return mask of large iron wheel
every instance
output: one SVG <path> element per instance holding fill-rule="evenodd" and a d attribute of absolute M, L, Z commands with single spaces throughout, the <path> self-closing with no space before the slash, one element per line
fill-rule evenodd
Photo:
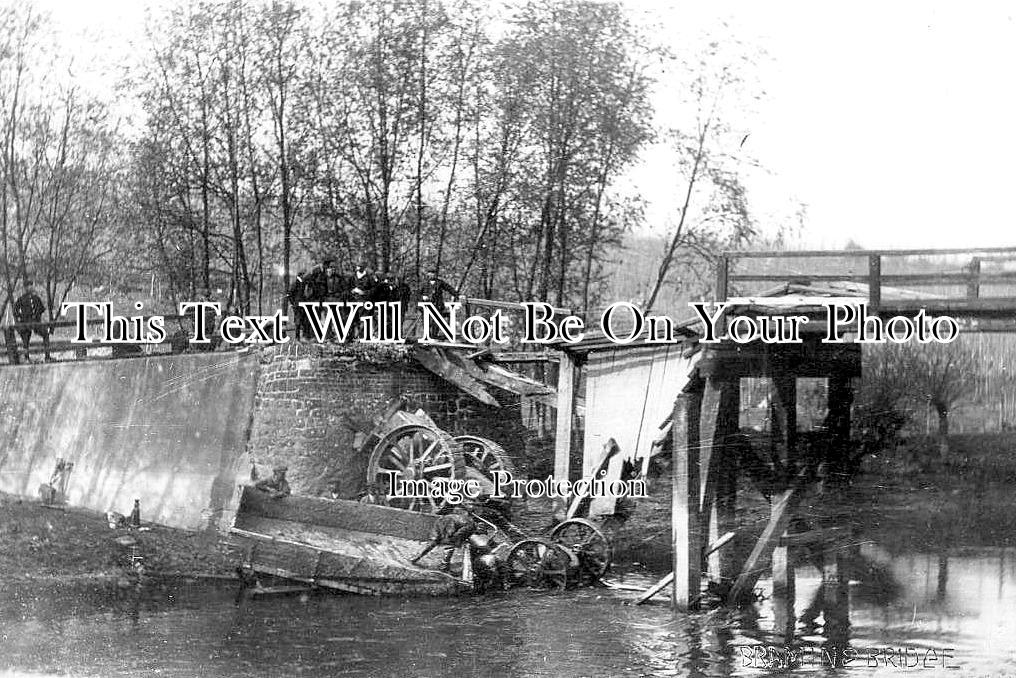
<path fill-rule="evenodd" d="M 488 480 L 492 480 L 494 471 L 506 471 L 510 473 L 514 473 L 514 468 L 509 457 L 503 448 L 496 443 L 483 437 L 468 435 L 461 435 L 454 438 L 462 447 L 464 461 L 467 467 L 477 470 Z"/>
<path fill-rule="evenodd" d="M 447 434 L 437 429 L 422 425 L 409 424 L 396 427 L 382 438 L 374 448 L 368 464 L 368 482 L 376 483 L 381 494 L 386 495 L 388 506 L 427 513 L 437 513 L 449 504 L 444 497 L 400 497 L 391 494 L 392 486 L 399 481 L 427 481 L 427 487 L 433 486 L 436 480 L 461 477 L 464 466 L 460 446 Z"/>
<path fill-rule="evenodd" d="M 555 526 L 550 535 L 550 539 L 576 555 L 579 562 L 579 582 L 584 585 L 594 584 L 605 574 L 611 564 L 611 546 L 609 541 L 600 529 L 586 519 L 574 518 L 565 521 Z"/>
<path fill-rule="evenodd" d="M 573 555 L 556 543 L 541 539 L 524 539 L 513 546 L 509 552 L 505 561 L 506 572 L 509 582 L 514 585 L 523 585 L 538 588 L 567 588 L 569 570 L 577 566 Z"/>

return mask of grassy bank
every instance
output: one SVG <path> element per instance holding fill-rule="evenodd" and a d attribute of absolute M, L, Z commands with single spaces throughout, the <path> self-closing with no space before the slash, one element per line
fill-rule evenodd
<path fill-rule="evenodd" d="M 0 494 L 0 566 L 8 582 L 54 578 L 67 579 L 117 579 L 136 576 L 135 562 L 141 562 L 146 576 L 197 575 L 230 575 L 239 559 L 219 542 L 219 536 L 212 533 L 196 533 L 152 524 L 146 532 L 124 528 L 111 529 L 104 515 L 84 509 L 42 506 L 39 502 Z"/>

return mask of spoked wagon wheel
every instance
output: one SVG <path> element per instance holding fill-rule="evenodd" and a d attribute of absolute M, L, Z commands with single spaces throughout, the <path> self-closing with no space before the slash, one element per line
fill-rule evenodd
<path fill-rule="evenodd" d="M 611 546 L 609 540 L 594 524 L 584 519 L 575 518 L 567 520 L 555 526 L 550 535 L 550 539 L 575 554 L 579 562 L 579 582 L 584 585 L 593 584 L 605 574 L 611 563 Z"/>
<path fill-rule="evenodd" d="M 490 480 L 494 471 L 500 471 L 515 472 L 510 459 L 504 449 L 496 443 L 488 439 L 477 436 L 461 435 L 454 438 L 462 447 L 464 460 L 467 467 L 477 470 L 486 478 Z"/>
<path fill-rule="evenodd" d="M 433 486 L 433 481 L 461 477 L 464 465 L 460 446 L 447 433 L 424 425 L 409 424 L 396 427 L 382 438 L 375 447 L 368 464 L 368 482 L 377 483 L 381 494 L 389 495 L 393 482 L 427 480 L 427 487 Z M 388 496 L 388 504 L 393 507 L 434 514 L 447 505 L 447 501 L 440 497 L 408 497 Z"/>
<path fill-rule="evenodd" d="M 553 587 L 563 589 L 568 585 L 568 571 L 578 565 L 572 554 L 553 542 L 540 539 L 524 539 L 513 546 L 506 557 L 505 564 L 508 578 L 511 584 L 545 588 Z"/>

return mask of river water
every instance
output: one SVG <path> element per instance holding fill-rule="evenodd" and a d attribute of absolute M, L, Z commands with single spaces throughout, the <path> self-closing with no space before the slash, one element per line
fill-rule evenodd
<path fill-rule="evenodd" d="M 664 595 L 645 607 L 630 605 L 638 593 L 618 588 L 552 592 L 521 591 L 447 599 L 386 599 L 322 594 L 236 600 L 235 588 L 198 584 L 146 587 L 25 585 L 0 589 L 0 672 L 18 675 L 128 676 L 555 676 L 705 676 L 760 675 L 787 670 L 787 638 L 776 631 L 777 610 L 765 579 L 758 586 L 759 603 L 742 611 L 715 610 L 689 614 L 673 613 Z M 905 673 L 927 675 L 1016 676 L 1016 549 L 982 548 L 899 551 L 896 544 L 863 539 L 851 545 L 841 564 L 845 585 L 841 606 L 818 617 L 814 626 L 798 622 L 789 646 L 797 652 L 789 670 L 800 675 L 830 674 L 830 661 L 838 655 L 852 675 L 895 676 Z M 797 566 L 796 618 L 804 619 L 822 580 L 813 565 Z M 612 575 L 616 583 L 647 587 L 656 576 L 637 571 Z M 850 621 L 844 628 L 825 622 L 839 614 Z"/>

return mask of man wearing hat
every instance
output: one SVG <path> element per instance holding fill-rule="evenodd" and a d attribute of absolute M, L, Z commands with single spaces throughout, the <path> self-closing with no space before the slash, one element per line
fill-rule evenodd
<path fill-rule="evenodd" d="M 269 493 L 272 499 L 281 499 L 291 494 L 291 489 L 286 479 L 287 466 L 282 465 L 274 467 L 272 477 L 259 481 L 254 485 L 255 489 Z"/>
<path fill-rule="evenodd" d="M 432 267 L 428 269 L 426 279 L 420 292 L 420 301 L 433 303 L 439 312 L 447 317 L 445 306 L 446 301 L 455 301 L 459 295 L 458 290 L 439 277 L 436 268 Z M 445 298 L 446 293 L 451 299 Z"/>

